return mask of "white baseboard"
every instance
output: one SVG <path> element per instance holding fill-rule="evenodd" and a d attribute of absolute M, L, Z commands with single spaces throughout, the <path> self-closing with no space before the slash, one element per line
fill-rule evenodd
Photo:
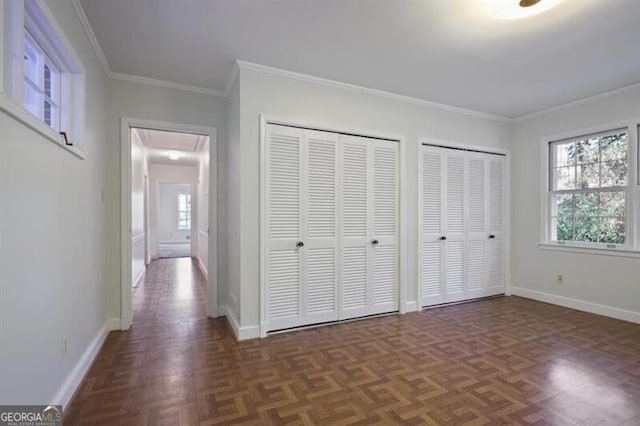
<path fill-rule="evenodd" d="M 418 303 L 417 301 L 406 301 L 408 302 L 404 302 L 404 308 L 403 313 L 415 312 L 419 310 Z"/>
<path fill-rule="evenodd" d="M 221 316 L 225 316 L 231 326 L 232 331 L 237 341 L 251 339 L 260 337 L 259 330 L 259 326 L 250 326 L 240 327 L 238 323 L 235 315 L 229 307 L 224 306 L 218 308 L 219 314 Z"/>
<path fill-rule="evenodd" d="M 109 331 L 121 330 L 121 323 L 119 318 L 113 318 L 109 320 L 108 321 L 108 327 Z"/>
<path fill-rule="evenodd" d="M 138 287 L 142 280 L 143 280 L 146 273 L 146 267 L 144 267 L 137 276 L 134 281 L 133 287 Z"/>
<path fill-rule="evenodd" d="M 89 369 L 102 346 L 115 320 L 107 320 L 101 329 L 90 343 L 85 351 L 52 400 L 53 404 L 62 405 L 64 411 Z"/>
<path fill-rule="evenodd" d="M 516 287 L 510 287 L 511 293 L 513 295 L 562 306 L 582 311 L 605 316 L 613 318 L 640 324 L 640 312 L 636 312 L 618 308 L 611 307 L 594 303 L 532 290 Z"/>
<path fill-rule="evenodd" d="M 206 280 L 207 279 L 208 281 L 208 272 L 206 266 L 204 265 L 199 257 L 197 257 L 198 263 L 199 268 L 203 274 Z"/>

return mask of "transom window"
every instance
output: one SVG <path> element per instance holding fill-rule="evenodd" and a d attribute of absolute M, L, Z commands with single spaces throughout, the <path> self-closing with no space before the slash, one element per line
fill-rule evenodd
<path fill-rule="evenodd" d="M 633 186 L 635 180 L 630 176 L 631 140 L 629 130 L 625 128 L 605 132 L 552 142 L 548 144 L 549 154 L 549 234 L 548 239 L 557 243 L 609 248 L 629 248 L 632 244 L 633 235 L 629 219 L 634 217 L 632 210 L 634 193 Z"/>
<path fill-rule="evenodd" d="M 24 107 L 30 112 L 55 130 L 60 130 L 60 98 L 61 78 L 59 70 L 53 65 L 53 61 L 49 58 L 35 41 L 29 32 L 25 30 L 24 47 L 24 91 L 23 95 Z"/>
<path fill-rule="evenodd" d="M 178 230 L 191 230 L 191 195 L 187 193 L 179 193 L 178 196 Z"/>

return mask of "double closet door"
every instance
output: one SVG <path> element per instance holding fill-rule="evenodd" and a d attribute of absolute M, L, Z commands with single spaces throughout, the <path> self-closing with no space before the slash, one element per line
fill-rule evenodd
<path fill-rule="evenodd" d="M 505 165 L 503 156 L 429 146 L 422 146 L 420 160 L 420 276 L 421 306 L 427 306 L 495 295 L 504 293 L 504 183 Z"/>
<path fill-rule="evenodd" d="M 398 310 L 398 142 L 268 124 L 266 136 L 266 168 L 265 215 L 263 237 L 265 242 L 264 269 L 267 329 L 271 331 Z"/>

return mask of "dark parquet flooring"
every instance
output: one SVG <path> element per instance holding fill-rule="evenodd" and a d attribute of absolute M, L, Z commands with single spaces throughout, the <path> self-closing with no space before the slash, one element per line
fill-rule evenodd
<path fill-rule="evenodd" d="M 236 342 L 225 319 L 206 319 L 204 281 L 191 259 L 161 259 L 150 264 L 144 284 L 134 291 L 134 324 L 130 331 L 111 333 L 65 414 L 65 425 L 318 424 L 500 425 L 640 425 L 640 326 L 629 323 L 515 297 L 505 297 L 435 309 L 404 315 L 393 315 L 274 335 L 264 339 Z"/>

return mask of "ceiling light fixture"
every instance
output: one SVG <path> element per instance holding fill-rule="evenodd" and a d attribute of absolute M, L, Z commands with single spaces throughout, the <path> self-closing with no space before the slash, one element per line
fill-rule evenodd
<path fill-rule="evenodd" d="M 478 3 L 481 7 L 485 9 L 487 14 L 495 18 L 505 20 L 512 20 L 525 18 L 540 14 L 558 5 L 563 0 L 485 0 Z"/>
<path fill-rule="evenodd" d="M 168 152 L 168 156 L 170 160 L 174 160 L 174 161 L 179 159 L 180 157 L 180 153 L 177 151 L 173 151 L 173 150 Z"/>

